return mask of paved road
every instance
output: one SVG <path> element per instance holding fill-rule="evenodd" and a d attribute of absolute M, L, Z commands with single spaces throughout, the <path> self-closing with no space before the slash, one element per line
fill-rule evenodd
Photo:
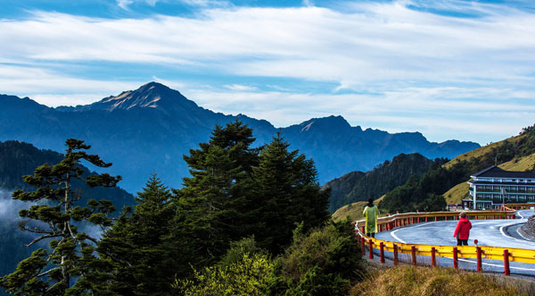
<path fill-rule="evenodd" d="M 490 246 L 535 249 L 535 242 L 529 241 L 523 238 L 516 230 L 519 227 L 513 227 L 526 223 L 528 217 L 534 214 L 532 210 L 522 210 L 517 214 L 520 219 L 508 220 L 496 219 L 498 220 L 471 220 L 472 226 L 470 237 L 469 244 L 473 245 L 474 238 L 478 240 L 480 246 Z M 458 221 L 440 221 L 436 222 L 432 222 L 416 224 L 396 229 L 392 231 L 379 233 L 375 236 L 380 239 L 405 243 L 441 245 L 456 245 L 456 239 L 452 236 Z"/>
<path fill-rule="evenodd" d="M 511 248 L 535 249 L 535 242 L 526 239 L 517 231 L 519 227 L 526 222 L 528 217 L 534 214 L 534 210 L 523 210 L 517 212 L 517 219 L 511 220 L 471 220 L 472 226 L 469 243 L 470 245 L 474 245 L 474 239 L 477 239 L 479 246 L 493 246 Z M 440 221 L 436 222 L 432 222 L 416 224 L 396 229 L 392 231 L 377 233 L 376 238 L 383 240 L 394 241 L 404 243 L 408 243 L 434 245 L 456 245 L 456 239 L 453 234 L 457 221 Z M 528 264 L 520 264 L 516 263 L 511 265 L 511 273 L 535 275 L 535 266 Z M 489 260 L 484 263 L 484 270 L 491 271 L 489 270 L 503 271 L 503 262 L 493 260 Z M 475 268 L 475 261 L 470 259 L 458 259 L 466 263 L 464 268 L 472 269 Z M 451 260 L 441 259 L 441 265 L 446 266 L 451 265 Z"/>

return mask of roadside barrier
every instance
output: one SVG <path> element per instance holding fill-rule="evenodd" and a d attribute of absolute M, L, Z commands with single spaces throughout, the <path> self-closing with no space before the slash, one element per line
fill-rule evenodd
<path fill-rule="evenodd" d="M 366 236 L 364 228 L 365 223 L 364 219 L 354 222 L 356 236 L 359 240 L 363 256 L 368 248 L 369 259 L 373 259 L 374 255 L 374 249 L 379 251 L 380 263 L 385 263 L 385 251 L 393 253 L 393 261 L 394 265 L 399 265 L 399 254 L 409 254 L 413 265 L 418 265 L 417 256 L 426 256 L 430 257 L 432 266 L 436 266 L 437 262 L 436 257 L 440 257 L 451 258 L 455 269 L 459 267 L 459 258 L 476 259 L 476 272 L 482 272 L 482 259 L 489 259 L 499 260 L 504 262 L 504 275 L 510 275 L 509 262 L 518 262 L 535 264 L 535 250 L 525 249 L 484 246 L 474 246 L 452 246 L 413 244 L 408 244 L 381 240 Z M 458 219 L 459 212 L 432 212 L 420 213 L 406 213 L 378 218 L 378 232 L 393 230 L 395 228 L 417 223 L 437 221 L 454 220 Z M 515 219 L 515 213 L 508 211 L 471 211 L 466 214 L 474 220 L 481 219 Z"/>

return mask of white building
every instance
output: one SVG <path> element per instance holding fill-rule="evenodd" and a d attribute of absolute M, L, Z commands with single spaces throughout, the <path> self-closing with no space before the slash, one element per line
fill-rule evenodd
<path fill-rule="evenodd" d="M 526 172 L 506 171 L 496 166 L 492 166 L 474 174 L 469 182 L 470 188 L 470 193 L 473 203 L 473 209 L 496 209 L 504 204 L 517 203 L 535 203 L 535 173 L 531 172 Z"/>

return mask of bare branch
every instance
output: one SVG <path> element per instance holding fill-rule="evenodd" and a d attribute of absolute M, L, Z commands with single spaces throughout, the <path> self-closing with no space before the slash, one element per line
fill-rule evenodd
<path fill-rule="evenodd" d="M 56 237 L 61 237 L 61 235 L 55 234 L 51 234 L 47 235 L 41 236 L 33 240 L 33 241 L 26 245 L 26 247 L 29 247 L 38 242 L 44 239 Z"/>
<path fill-rule="evenodd" d="M 40 277 L 45 276 L 50 273 L 61 268 L 57 267 L 55 268 L 53 268 L 37 275 L 36 277 Z"/>
<path fill-rule="evenodd" d="M 44 233 L 48 233 L 51 232 L 43 228 L 34 227 L 30 227 L 26 225 L 20 225 L 20 226 L 22 230 L 34 233 L 42 234 Z"/>

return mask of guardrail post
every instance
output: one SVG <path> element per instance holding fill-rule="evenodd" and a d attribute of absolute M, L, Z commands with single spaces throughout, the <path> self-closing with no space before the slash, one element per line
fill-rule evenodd
<path fill-rule="evenodd" d="M 394 264 L 396 267 L 399 263 L 398 256 L 398 246 L 395 244 L 393 244 L 393 250 Z"/>
<path fill-rule="evenodd" d="M 504 257 L 504 274 L 506 275 L 510 275 L 509 260 L 509 254 L 508 249 L 504 249 L 503 255 Z"/>
<path fill-rule="evenodd" d="M 416 247 L 414 245 L 411 247 L 412 259 L 412 263 L 415 267 L 417 265 L 416 254 Z"/>
<path fill-rule="evenodd" d="M 482 252 L 480 247 L 476 247 L 477 259 L 477 272 L 481 272 L 482 270 L 482 255 L 481 257 Z"/>
<path fill-rule="evenodd" d="M 453 265 L 455 269 L 458 269 L 458 254 L 457 247 L 453 247 Z"/>
<path fill-rule="evenodd" d="M 369 259 L 373 259 L 373 241 L 370 239 L 368 240 L 369 244 Z"/>
<path fill-rule="evenodd" d="M 365 241 L 364 237 L 361 236 L 361 242 L 362 256 L 365 256 L 365 250 L 366 244 L 365 246 Z"/>
<path fill-rule="evenodd" d="M 380 261 L 381 263 L 385 263 L 384 250 L 384 243 L 382 242 L 380 242 Z"/>
<path fill-rule="evenodd" d="M 436 267 L 436 251 L 435 247 L 432 247 L 431 250 L 431 258 L 432 266 L 435 267 Z"/>

